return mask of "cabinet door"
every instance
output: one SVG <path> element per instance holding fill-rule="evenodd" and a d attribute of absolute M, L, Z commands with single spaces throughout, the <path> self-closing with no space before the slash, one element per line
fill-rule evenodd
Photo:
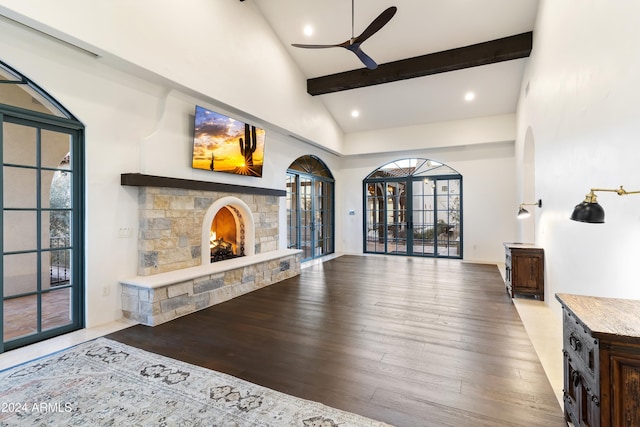
<path fill-rule="evenodd" d="M 571 421 L 574 425 L 581 426 L 597 427 L 600 426 L 600 411 L 598 399 L 594 397 L 592 386 L 582 372 L 579 364 L 574 364 L 572 358 L 573 354 L 565 352 L 564 381 L 564 391 L 565 417 L 567 421 Z"/>
<path fill-rule="evenodd" d="M 612 354 L 610 359 L 612 376 L 611 381 L 611 425 L 616 426 L 640 426 L 640 354 L 636 354 L 632 357 L 622 355 Z"/>
<path fill-rule="evenodd" d="M 541 276 L 542 267 L 543 260 L 541 256 L 537 254 L 521 253 L 514 253 L 512 257 L 512 271 L 513 269 L 512 285 L 519 291 L 527 292 L 525 291 L 535 292 L 539 290 L 543 278 Z"/>

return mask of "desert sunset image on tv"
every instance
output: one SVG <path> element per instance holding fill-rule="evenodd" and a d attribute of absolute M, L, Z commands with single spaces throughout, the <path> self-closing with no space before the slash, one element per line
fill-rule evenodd
<path fill-rule="evenodd" d="M 196 106 L 195 114 L 192 164 L 193 168 L 257 177 L 262 177 L 264 157 L 265 130 L 218 113 Z"/>

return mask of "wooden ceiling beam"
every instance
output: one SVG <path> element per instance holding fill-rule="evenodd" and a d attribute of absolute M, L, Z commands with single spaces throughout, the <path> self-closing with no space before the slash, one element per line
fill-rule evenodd
<path fill-rule="evenodd" d="M 365 68 L 314 78 L 307 80 L 307 90 L 309 94 L 314 96 L 420 77 L 516 59 L 528 57 L 531 53 L 533 36 L 532 31 L 521 34 L 454 49 L 429 54 L 379 65 L 376 69 L 372 70 Z"/>

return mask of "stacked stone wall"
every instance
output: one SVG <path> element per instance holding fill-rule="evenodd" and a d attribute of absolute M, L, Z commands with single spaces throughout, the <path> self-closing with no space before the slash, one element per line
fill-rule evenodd
<path fill-rule="evenodd" d="M 255 227 L 255 254 L 270 252 L 278 249 L 279 200 L 277 196 L 246 194 L 191 190 L 157 187 L 140 187 L 139 198 L 138 275 L 147 276 L 202 265 L 201 240 L 203 223 L 206 212 L 215 201 L 223 197 L 232 196 L 243 201 L 251 210 Z"/>

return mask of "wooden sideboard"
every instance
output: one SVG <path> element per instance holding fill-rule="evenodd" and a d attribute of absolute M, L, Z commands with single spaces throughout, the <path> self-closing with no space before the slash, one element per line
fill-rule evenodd
<path fill-rule="evenodd" d="M 544 252 L 543 248 L 532 244 L 520 243 L 504 243 L 505 251 L 505 260 L 506 272 L 505 283 L 507 290 L 512 298 L 517 294 L 535 296 L 544 302 Z"/>
<path fill-rule="evenodd" d="M 577 426 L 604 427 L 631 426 L 640 426 L 640 301 L 634 300 L 593 297 L 568 294 L 555 294 L 563 309 L 564 405 L 565 419 Z"/>

